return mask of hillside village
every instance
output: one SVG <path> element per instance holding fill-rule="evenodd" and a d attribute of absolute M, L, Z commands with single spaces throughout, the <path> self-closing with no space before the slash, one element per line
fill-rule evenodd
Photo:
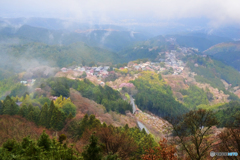
<path fill-rule="evenodd" d="M 93 77 L 93 76 L 101 80 L 116 72 L 128 73 L 131 71 L 145 71 L 149 70 L 150 71 L 154 71 L 158 73 L 163 72 L 163 73 L 169 71 L 168 74 L 177 75 L 181 74 L 184 69 L 185 65 L 183 61 L 178 58 L 178 57 L 192 54 L 193 50 L 196 51 L 198 49 L 182 47 L 184 48 L 178 48 L 178 50 L 172 50 L 164 52 L 160 52 L 159 55 L 165 58 L 159 58 L 158 61 L 153 62 L 149 61 L 145 62 L 140 61 L 140 64 L 135 61 L 130 62 L 125 66 L 118 68 L 112 68 L 109 66 L 96 66 L 92 67 L 86 66 L 80 66 L 65 68 L 65 67 L 61 69 L 61 72 L 65 72 L 74 71 L 81 73 L 85 72 L 86 73 L 88 77 Z M 99 83 L 103 84 L 102 81 Z"/>

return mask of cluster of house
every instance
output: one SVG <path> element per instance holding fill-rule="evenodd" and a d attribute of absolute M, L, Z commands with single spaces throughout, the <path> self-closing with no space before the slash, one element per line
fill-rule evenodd
<path fill-rule="evenodd" d="M 73 71 L 86 72 L 87 75 L 91 75 L 92 77 L 94 75 L 101 78 L 105 78 L 106 77 L 113 72 L 115 71 L 110 71 L 110 72 L 108 71 L 110 67 L 109 66 L 105 66 L 91 67 L 85 66 L 83 67 L 77 67 L 73 69 L 69 68 L 70 69 L 64 68 L 62 68 L 61 71 L 64 72 L 70 71 L 73 70 Z"/>
<path fill-rule="evenodd" d="M 176 52 L 177 54 L 176 50 L 172 50 L 169 52 L 164 52 L 166 53 L 165 55 L 166 57 L 165 62 L 165 66 L 169 68 L 172 67 L 174 71 L 173 75 L 177 75 L 181 73 L 182 72 L 184 68 L 184 64 L 183 61 L 177 59 L 176 56 Z"/>
<path fill-rule="evenodd" d="M 20 81 L 20 83 L 26 86 L 32 86 L 36 80 L 34 79 L 29 79 L 25 81 Z"/>
<path fill-rule="evenodd" d="M 165 52 L 165 58 L 160 58 L 159 61 L 165 63 L 165 66 L 163 67 L 161 67 L 161 63 L 157 62 L 150 62 L 150 61 L 143 63 L 138 64 L 136 63 L 130 62 L 128 65 L 128 67 L 134 70 L 141 71 L 149 70 L 152 71 L 157 71 L 162 72 L 171 68 L 173 68 L 174 72 L 173 75 L 177 75 L 181 73 L 183 70 L 185 65 L 182 60 L 178 60 L 176 57 L 177 52 L 176 50 L 173 50 Z M 158 53 L 161 54 L 163 53 Z M 183 49 L 184 51 L 184 48 Z"/>
<path fill-rule="evenodd" d="M 128 64 L 128 68 L 131 69 L 139 71 L 148 71 L 146 70 L 153 71 L 159 71 L 164 70 L 167 68 L 160 67 L 160 63 L 156 62 L 152 62 L 148 61 L 148 62 L 137 64 L 138 63 L 129 62 Z"/>

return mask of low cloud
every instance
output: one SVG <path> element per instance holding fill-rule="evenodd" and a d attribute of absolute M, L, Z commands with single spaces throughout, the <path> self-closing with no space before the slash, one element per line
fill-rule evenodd
<path fill-rule="evenodd" d="M 80 0 L 70 0 L 66 1 L 50 0 L 38 0 L 34 1 L 26 0 L 9 0 L 0 2 L 0 16 L 4 17 L 15 17 L 24 16 L 33 17 L 31 16 L 40 17 L 48 17 L 63 18 L 74 19 L 82 22 L 106 23 L 110 24 L 117 23 L 129 23 L 122 20 L 131 19 L 131 23 L 156 23 L 165 20 L 188 18 L 199 18 L 204 17 L 209 19 L 209 25 L 215 27 L 228 24 L 240 24 L 240 1 L 234 0 L 194 0 L 193 1 L 187 0 L 153 0 L 149 1 L 143 0 L 123 0 L 119 1 L 107 0 L 90 0 L 86 1 Z M 68 26 L 72 24 L 64 24 Z M 132 21 L 137 19 L 137 22 Z"/>

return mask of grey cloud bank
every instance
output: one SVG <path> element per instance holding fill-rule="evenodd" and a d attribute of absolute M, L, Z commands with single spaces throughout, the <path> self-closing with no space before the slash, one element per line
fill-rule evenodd
<path fill-rule="evenodd" d="M 66 0 L 68 1 L 60 0 L 37 0 L 33 1 L 29 0 L 9 0 L 0 2 L 0 17 L 43 17 L 64 18 L 68 18 L 81 21 L 81 22 L 106 23 L 110 24 L 113 23 L 143 23 L 144 20 L 148 23 L 158 23 L 165 20 L 188 18 L 199 18 L 203 17 L 210 20 L 208 25 L 214 27 L 218 27 L 219 25 L 234 24 L 240 25 L 240 1 L 238 0 L 198 0 L 152 0 L 148 1 L 144 0 L 95 0 Z"/>

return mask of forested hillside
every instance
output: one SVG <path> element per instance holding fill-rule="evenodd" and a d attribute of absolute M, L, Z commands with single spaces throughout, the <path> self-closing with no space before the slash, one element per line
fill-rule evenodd
<path fill-rule="evenodd" d="M 238 70 L 240 70 L 239 59 L 240 61 L 240 45 L 239 41 L 234 42 L 222 43 L 221 43 L 210 47 L 210 48 L 204 51 L 203 54 L 205 54 L 209 55 L 214 58 L 225 63 L 226 64 L 231 66 Z"/>
<path fill-rule="evenodd" d="M 132 107 L 131 106 L 128 102 L 123 100 L 119 92 L 106 85 L 104 87 L 100 86 L 96 86 L 91 82 L 89 80 L 85 79 L 82 81 L 76 80 L 72 80 L 65 78 L 50 78 L 45 81 L 42 81 L 36 82 L 36 86 L 40 86 L 43 90 L 48 88 L 49 86 L 51 89 L 51 95 L 55 96 L 59 96 L 61 95 L 65 97 L 69 97 L 69 89 L 72 88 L 78 91 L 82 94 L 82 96 L 93 100 L 97 103 L 101 104 L 105 106 L 107 111 L 115 111 L 124 114 L 126 110 L 132 111 Z"/>
<path fill-rule="evenodd" d="M 140 109 L 145 110 L 147 110 L 159 116 L 174 116 L 185 113 L 189 110 L 183 105 L 174 99 L 170 86 L 167 85 L 163 80 L 160 74 L 159 75 L 153 72 L 143 72 L 142 74 L 141 72 L 141 77 L 131 82 L 136 86 L 137 90 L 138 88 L 138 93 L 136 94 L 135 99 L 136 103 Z"/>
<path fill-rule="evenodd" d="M 6 45 L 8 44 L 1 45 L 1 49 L 0 54 L 4 59 L 3 63 L 0 64 L 1 68 L 5 69 L 9 69 L 13 71 L 21 71 L 24 69 L 28 69 L 35 66 L 42 65 L 54 66 L 63 67 L 72 64 L 81 64 L 83 60 L 87 63 L 94 62 L 102 62 L 119 63 L 124 61 L 124 59 L 117 55 L 117 54 L 104 49 L 97 48 L 91 47 L 82 42 L 78 42 L 70 45 L 65 46 L 53 45 L 49 45 L 41 43 L 14 44 Z"/>
<path fill-rule="evenodd" d="M 230 83 L 232 88 L 239 85 L 240 79 L 240 75 L 238 71 L 231 67 L 226 65 L 219 61 L 211 59 L 210 57 L 189 56 L 191 57 L 184 59 L 187 61 L 187 65 L 191 70 L 197 74 L 195 77 L 196 81 L 200 82 L 201 83 L 207 83 L 211 85 L 212 87 L 217 88 L 225 93 L 230 95 L 229 99 L 231 99 L 238 100 L 237 96 L 225 89 L 225 87 L 221 79 L 225 80 L 229 85 Z"/>
<path fill-rule="evenodd" d="M 215 36 L 216 35 L 212 35 L 201 33 L 194 32 L 192 33 L 181 34 L 168 36 L 168 37 L 172 37 L 176 38 L 176 43 L 181 46 L 184 47 L 192 47 L 197 48 L 200 50 L 198 51 L 203 51 L 216 44 L 224 42 L 231 41 L 231 39 L 230 38 Z"/>
<path fill-rule="evenodd" d="M 123 55 L 126 59 L 130 61 L 138 59 L 149 58 L 147 59 L 155 60 L 159 54 L 159 52 L 161 52 L 166 51 L 169 47 L 170 43 L 166 41 L 164 37 L 162 36 L 158 36 L 145 41 L 143 41 L 137 42 L 131 45 L 126 47 L 117 53 L 120 55 Z"/>
<path fill-rule="evenodd" d="M 146 40 L 148 36 L 143 33 L 128 31 L 127 29 L 120 27 L 108 25 L 98 26 L 85 26 L 83 25 L 75 27 L 75 30 L 69 29 L 71 30 L 61 29 L 61 30 L 42 28 L 44 27 L 37 27 L 26 25 L 24 25 L 17 29 L 13 27 L 9 26 L 4 28 L 0 30 L 0 40 L 2 36 L 2 38 L 7 39 L 12 38 L 12 40 L 17 39 L 23 42 L 30 42 L 28 41 L 35 42 L 44 43 L 50 45 L 69 45 L 73 43 L 82 42 L 86 43 L 88 46 L 95 47 L 99 47 L 114 51 L 118 51 L 122 49 L 132 43 L 137 41 L 141 41 Z"/>

